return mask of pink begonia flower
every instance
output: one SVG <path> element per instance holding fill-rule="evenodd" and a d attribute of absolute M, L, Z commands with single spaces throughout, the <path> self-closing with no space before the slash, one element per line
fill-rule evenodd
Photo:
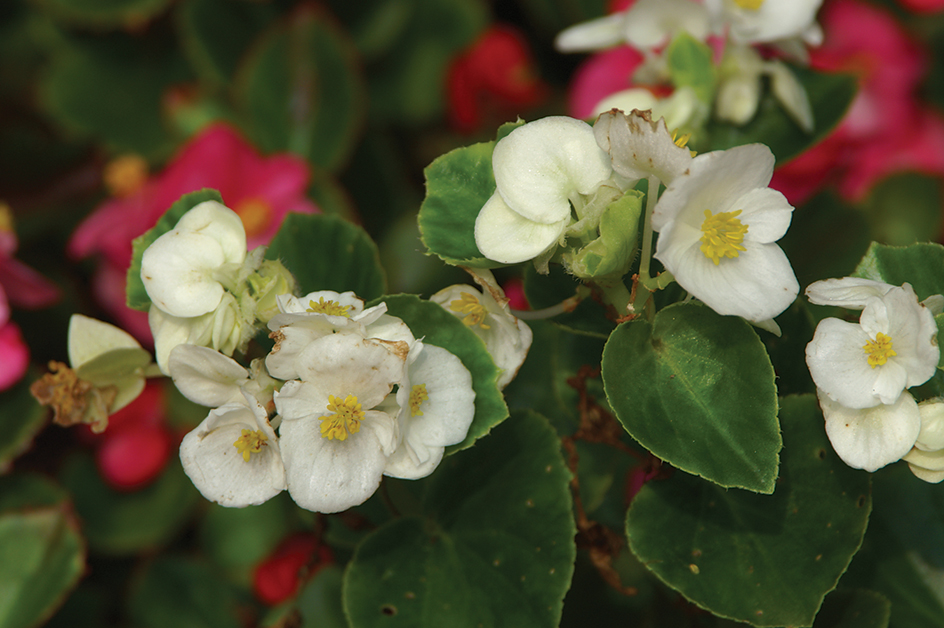
<path fill-rule="evenodd" d="M 22 338 L 19 328 L 10 318 L 10 307 L 29 309 L 37 309 L 50 305 L 58 299 L 60 295 L 58 288 L 34 270 L 13 258 L 18 244 L 12 225 L 12 215 L 9 208 L 0 202 L 0 391 L 5 390 L 21 379 L 29 365 L 29 350 Z"/>
<path fill-rule="evenodd" d="M 125 307 L 125 273 L 131 262 L 133 239 L 150 229 L 171 205 L 184 194 L 206 188 L 218 189 L 225 204 L 240 215 L 246 228 L 248 249 L 268 243 L 277 231 L 288 212 L 315 213 L 319 210 L 305 195 L 310 175 L 307 164 L 301 158 L 285 153 L 263 157 L 231 127 L 217 123 L 207 127 L 185 145 L 160 173 L 147 180 L 136 192 L 106 201 L 81 223 L 68 244 L 68 253 L 77 259 L 99 254 L 103 258 L 95 279 L 95 293 L 107 311 L 140 340 L 151 341 L 146 314 Z"/>
<path fill-rule="evenodd" d="M 636 69 L 643 61 L 643 54 L 629 46 L 623 45 L 591 56 L 583 62 L 576 72 L 569 91 L 568 101 L 569 115 L 579 119 L 586 119 L 592 116 L 598 103 L 611 94 L 628 89 L 632 86 L 631 78 Z"/>
<path fill-rule="evenodd" d="M 853 72 L 860 77 L 860 90 L 843 122 L 826 139 L 775 172 L 771 187 L 783 192 L 793 204 L 801 203 L 827 184 L 835 183 L 843 198 L 855 201 L 863 198 L 877 181 L 895 172 L 916 171 L 932 174 L 944 174 L 944 116 L 916 100 L 916 90 L 926 70 L 926 52 L 915 43 L 888 12 L 857 0 L 835 0 L 826 5 L 820 15 L 825 34 L 823 46 L 811 50 L 811 67 L 821 71 Z"/>

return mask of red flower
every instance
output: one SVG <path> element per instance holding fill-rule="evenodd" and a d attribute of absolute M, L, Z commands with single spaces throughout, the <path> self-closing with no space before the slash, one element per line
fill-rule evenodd
<path fill-rule="evenodd" d="M 285 539 L 270 556 L 257 566 L 253 578 L 253 588 L 258 599 L 268 605 L 275 605 L 290 598 L 296 594 L 303 580 L 311 578 L 322 568 L 334 562 L 330 549 L 326 545 L 321 545 L 315 535 L 300 533 Z"/>

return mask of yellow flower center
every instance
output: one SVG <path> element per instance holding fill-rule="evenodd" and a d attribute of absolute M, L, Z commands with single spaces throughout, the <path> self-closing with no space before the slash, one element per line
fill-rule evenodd
<path fill-rule="evenodd" d="M 897 355 L 892 346 L 892 339 L 883 333 L 879 332 L 874 341 L 870 341 L 862 347 L 868 356 L 868 363 L 873 369 L 877 366 L 886 364 L 888 358 Z"/>
<path fill-rule="evenodd" d="M 429 398 L 427 393 L 425 384 L 417 384 L 412 387 L 409 399 L 409 403 L 411 411 L 411 416 L 423 415 L 421 408 L 422 403 Z"/>
<path fill-rule="evenodd" d="M 261 431 L 252 431 L 248 429 L 242 429 L 241 436 L 232 444 L 243 457 L 244 461 L 248 462 L 252 453 L 259 453 L 264 445 L 266 447 L 267 436 Z"/>
<path fill-rule="evenodd" d="M 364 419 L 365 413 L 361 410 L 361 406 L 355 395 L 349 395 L 344 399 L 330 395 L 327 408 L 332 414 L 321 417 L 321 436 L 330 440 L 337 439 L 343 442 L 351 434 L 358 433 L 360 422 Z"/>
<path fill-rule="evenodd" d="M 348 305 L 344 305 L 332 300 L 325 301 L 324 297 L 320 297 L 317 303 L 313 300 L 309 300 L 309 306 L 306 311 L 313 313 L 320 313 L 329 315 L 342 316 L 350 318 L 349 310 L 354 306 Z"/>
<path fill-rule="evenodd" d="M 737 216 L 741 214 L 741 210 L 712 214 L 710 210 L 704 210 L 705 219 L 701 227 L 703 233 L 700 250 L 717 265 L 722 257 L 735 258 L 739 256 L 739 252 L 747 249 L 741 244 L 748 230 L 748 226 L 741 223 Z"/>
<path fill-rule="evenodd" d="M 143 186 L 147 179 L 148 173 L 148 162 L 142 157 L 135 154 L 127 154 L 118 157 L 108 163 L 103 170 L 103 181 L 110 194 L 116 197 L 122 198 L 130 196 Z"/>
<path fill-rule="evenodd" d="M 461 320 L 466 326 L 472 327 L 478 324 L 484 331 L 491 328 L 483 322 L 488 314 L 486 309 L 475 296 L 466 292 L 461 292 L 460 299 L 450 302 L 450 310 L 466 316 Z"/>
<path fill-rule="evenodd" d="M 247 237 L 252 237 L 260 234 L 264 232 L 271 223 L 273 210 L 266 200 L 256 197 L 241 200 L 233 209 L 239 216 L 244 226 Z"/>
<path fill-rule="evenodd" d="M 759 10 L 763 4 L 764 0 L 734 0 L 735 4 L 744 9 L 755 11 Z"/>

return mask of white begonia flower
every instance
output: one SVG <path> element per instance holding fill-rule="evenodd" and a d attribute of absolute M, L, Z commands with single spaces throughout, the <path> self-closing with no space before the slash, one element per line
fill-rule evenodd
<path fill-rule="evenodd" d="M 181 217 L 174 229 L 160 236 L 145 250 L 141 260 L 141 278 L 148 295 L 153 304 L 169 315 L 183 318 L 203 315 L 217 308 L 227 287 L 231 287 L 240 271 L 247 256 L 245 231 L 241 220 L 237 214 L 216 201 L 207 201 L 197 205 Z"/>
<path fill-rule="evenodd" d="M 184 437 L 180 447 L 180 458 L 185 472 L 204 497 L 223 506 L 238 507 L 261 504 L 286 488 L 285 472 L 282 461 L 278 437 L 269 423 L 265 409 L 250 395 L 244 395 L 241 402 L 228 403 L 211 411 L 200 425 Z"/>
<path fill-rule="evenodd" d="M 271 404 L 274 391 L 278 383 L 265 372 L 261 359 L 254 360 L 249 371 L 234 360 L 206 347 L 184 344 L 173 348 L 168 363 L 170 375 L 179 391 L 189 400 L 201 405 L 213 408 L 232 403 L 242 403 L 245 395 L 253 397 L 266 409 Z"/>
<path fill-rule="evenodd" d="M 687 173 L 675 178 L 659 199 L 652 215 L 652 226 L 659 234 L 655 256 L 683 288 L 720 314 L 740 316 L 754 323 L 765 323 L 788 308 L 799 292 L 799 286 L 787 257 L 775 242 L 783 236 L 790 224 L 793 208 L 781 193 L 767 187 L 773 173 L 774 157 L 765 145 L 751 144 L 727 150 L 700 154 L 692 160 Z"/>
<path fill-rule="evenodd" d="M 900 459 L 911 450 L 920 431 L 921 419 L 919 408 L 911 394 L 904 391 L 893 403 L 857 409 L 847 407 L 833 400 L 822 390 L 818 388 L 817 393 L 824 415 L 826 432 L 835 451 L 845 463 L 851 467 L 872 472 Z"/>
<path fill-rule="evenodd" d="M 178 317 L 167 314 L 153 303 L 148 313 L 149 324 L 155 343 L 155 358 L 162 373 L 169 376 L 168 361 L 171 352 L 177 345 L 188 344 L 208 347 L 230 356 L 236 349 L 244 348 L 255 331 L 255 327 L 244 318 L 244 313 L 231 293 L 225 292 L 214 310 L 199 316 L 189 317 Z"/>
<path fill-rule="evenodd" d="M 342 511 L 366 501 L 378 488 L 388 458 L 398 446 L 398 426 L 396 417 L 378 407 L 391 391 L 393 386 L 403 380 L 408 351 L 391 351 L 387 344 L 351 333 L 338 333 L 321 337 L 308 344 L 298 355 L 299 379 L 288 382 L 275 395 L 275 405 L 281 417 L 280 442 L 289 492 L 299 506 L 317 512 L 329 513 Z"/>
<path fill-rule="evenodd" d="M 626 179 L 634 182 L 653 175 L 666 185 L 687 171 L 692 161 L 691 151 L 679 145 L 668 130 L 664 119 L 652 120 L 651 112 L 635 110 L 628 114 L 618 110 L 612 110 L 599 116 L 593 128 L 595 138 L 599 147 L 611 156 L 613 170 Z"/>
<path fill-rule="evenodd" d="M 934 400 L 918 404 L 921 418 L 921 428 L 915 443 L 914 448 L 903 457 L 914 475 L 925 482 L 934 483 L 940 483 L 944 478 L 944 403 L 940 400 Z"/>
<path fill-rule="evenodd" d="M 823 0 L 705 0 L 704 5 L 711 17 L 714 30 L 719 34 L 728 34 L 735 43 L 767 43 L 796 38 L 801 38 L 811 44 L 817 44 L 822 37 L 822 33 L 815 21 L 816 14 Z"/>
<path fill-rule="evenodd" d="M 842 307 L 848 309 L 863 310 L 871 298 L 883 296 L 896 286 L 883 282 L 869 279 L 853 277 L 846 277 L 842 278 L 832 278 L 815 282 L 806 288 L 805 295 L 811 303 L 818 305 Z"/>
<path fill-rule="evenodd" d="M 555 41 L 555 48 L 561 52 L 581 52 L 598 50 L 625 43 L 642 50 L 649 50 L 664 45 L 678 32 L 685 31 L 698 40 L 704 40 L 709 33 L 709 16 L 704 6 L 692 0 L 638 0 L 634 5 L 624 11 L 573 26 L 559 33 Z"/>
<path fill-rule="evenodd" d="M 806 348 L 806 360 L 814 382 L 830 399 L 848 408 L 859 409 L 894 403 L 906 388 L 922 384 L 934 374 L 940 357 L 936 339 L 937 327 L 931 312 L 917 301 L 917 297 L 908 283 L 888 291 L 884 296 L 868 298 L 857 325 L 834 318 L 823 319 L 818 325 L 813 338 Z"/>
<path fill-rule="evenodd" d="M 496 191 L 483 207 L 475 221 L 474 236 L 478 250 L 489 259 L 504 263 L 516 263 L 533 259 L 558 244 L 573 219 L 571 202 L 582 203 L 582 198 L 594 193 L 612 174 L 609 156 L 597 146 L 591 127 L 582 121 L 562 116 L 544 118 L 522 125 L 496 143 L 492 158 Z"/>
<path fill-rule="evenodd" d="M 351 292 L 341 294 L 330 291 L 318 291 L 299 298 L 288 296 L 280 297 L 279 302 L 280 313 L 269 320 L 270 337 L 274 339 L 276 344 L 266 359 L 266 366 L 272 376 L 285 380 L 299 378 L 299 368 L 296 361 L 300 352 L 310 343 L 326 335 L 337 333 L 351 333 L 367 338 L 390 342 L 404 341 L 408 347 L 415 340 L 407 325 L 398 318 L 386 314 L 387 305 L 383 303 L 365 310 L 362 301 Z"/>
<path fill-rule="evenodd" d="M 419 479 L 432 473 L 442 460 L 446 446 L 463 442 L 475 415 L 475 393 L 472 387 L 472 377 L 459 358 L 442 348 L 417 341 L 410 350 L 405 377 L 399 384 L 396 399 L 399 409 L 398 418 L 400 444 L 388 458 L 384 470 L 384 475 L 406 479 Z"/>

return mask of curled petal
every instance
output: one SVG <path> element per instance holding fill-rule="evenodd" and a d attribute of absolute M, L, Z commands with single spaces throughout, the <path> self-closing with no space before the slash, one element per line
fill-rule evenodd
<path fill-rule="evenodd" d="M 893 286 L 884 282 L 861 278 L 846 277 L 844 278 L 833 278 L 815 282 L 806 288 L 805 294 L 811 303 L 818 305 L 836 306 L 851 309 L 862 310 L 871 298 L 884 296 Z"/>
<path fill-rule="evenodd" d="M 486 258 L 499 262 L 509 264 L 517 263 L 533 259 L 551 247 L 556 245 L 571 221 L 569 212 L 557 223 L 547 224 L 531 220 L 512 210 L 497 192 L 484 205 L 475 222 L 474 233 L 476 245 Z"/>
<path fill-rule="evenodd" d="M 209 407 L 219 407 L 228 403 L 242 401 L 241 386 L 248 382 L 248 372 L 234 360 L 206 347 L 184 344 L 175 347 L 169 354 L 168 369 L 176 387 L 187 398 L 195 403 Z"/>

